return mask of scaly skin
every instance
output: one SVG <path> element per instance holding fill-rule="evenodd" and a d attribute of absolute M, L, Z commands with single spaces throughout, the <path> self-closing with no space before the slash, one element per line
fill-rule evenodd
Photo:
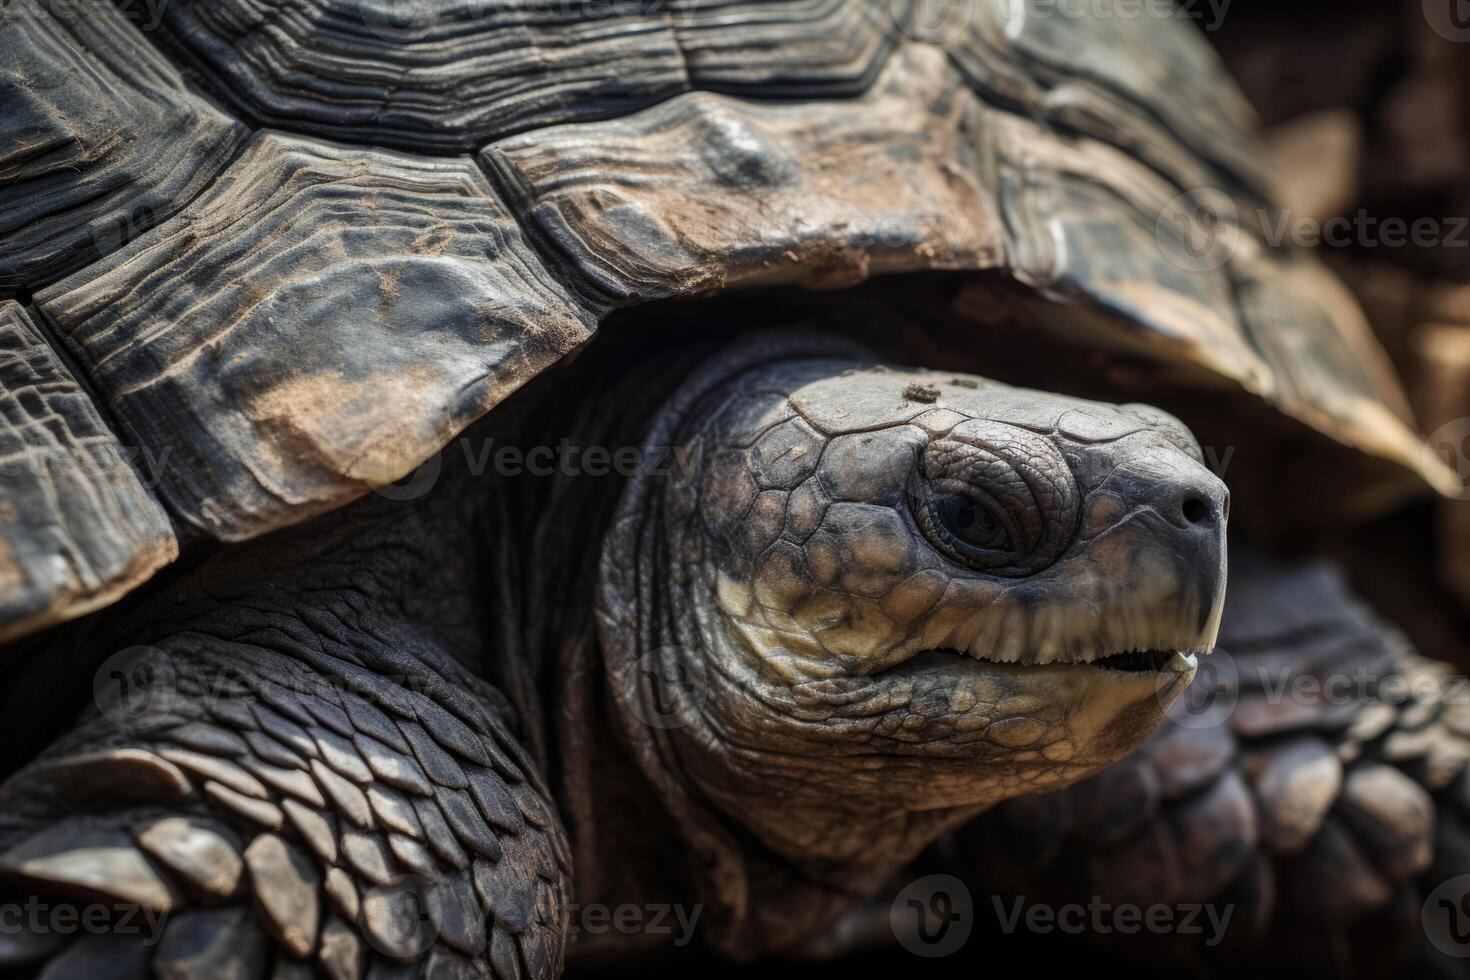
<path fill-rule="evenodd" d="M 952 375 L 879 368 L 861 351 L 832 359 L 827 341 L 751 342 L 715 356 L 667 400 L 648 380 L 669 377 L 667 365 L 602 391 L 579 390 L 581 421 L 564 428 L 550 410 L 501 415 L 513 436 L 535 444 L 569 433 L 610 447 L 620 426 L 679 451 L 672 475 L 643 471 L 629 480 L 472 475 L 450 462 L 435 491 L 408 503 L 375 497 L 297 529 L 194 562 L 171 581 L 119 607 L 57 656 L 105 656 L 122 646 L 148 645 L 172 672 L 178 693 L 161 717 L 119 729 L 108 699 L 0 792 L 0 867 L 8 896 L 123 900 L 140 895 L 169 914 L 160 945 L 13 940 L 0 954 L 87 970 L 98 961 L 213 976 L 307 963 L 336 976 L 392 967 L 545 978 L 560 970 L 569 902 L 704 901 L 700 938 L 733 955 L 790 947 L 822 928 L 946 828 L 1002 799 L 1079 780 L 1142 742 L 1192 675 L 1193 659 L 1170 654 L 1097 664 L 1111 653 L 1203 650 L 1212 644 L 1223 590 L 1225 495 L 1180 424 L 1150 409 L 1102 406 Z M 405 872 L 423 885 L 433 927 L 422 947 L 397 905 Z M 694 678 L 696 696 L 666 704 L 671 677 Z"/>
<path fill-rule="evenodd" d="M 724 910 L 731 951 L 796 941 L 813 923 L 794 909 L 873 887 L 937 833 L 998 800 L 1068 784 L 1123 756 L 1144 739 L 1193 673 L 1192 659 L 1160 657 L 1161 669 L 1125 672 L 1089 663 L 1126 650 L 1208 650 L 1216 632 L 1224 582 L 1225 488 L 1198 462 L 1198 449 L 1180 424 L 1150 408 L 1118 408 L 1014 389 L 977 378 L 885 368 L 859 358 L 791 360 L 800 351 L 756 345 L 707 365 L 662 411 L 647 444 L 682 446 L 686 463 L 672 479 L 636 478 L 624 496 L 601 566 L 599 626 L 609 677 L 642 677 L 644 684 L 611 684 L 623 737 L 695 849 L 724 868 L 709 903 Z M 992 512 L 985 547 L 968 546 L 947 529 L 943 511 L 956 494 Z M 695 680 L 676 726 L 644 724 L 679 678 Z M 784 864 L 803 897 L 747 894 Z"/>

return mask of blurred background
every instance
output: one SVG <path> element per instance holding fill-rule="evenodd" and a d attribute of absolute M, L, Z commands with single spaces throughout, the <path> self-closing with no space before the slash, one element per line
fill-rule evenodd
<path fill-rule="evenodd" d="M 1292 0 L 1235 0 L 1208 37 L 1255 107 L 1275 173 L 1285 235 L 1317 252 L 1356 293 L 1373 327 L 1399 368 L 1429 446 L 1464 476 L 1470 475 L 1470 121 L 1470 4 L 1460 0 Z M 1408 631 L 1423 653 L 1470 667 L 1470 501 L 1422 501 L 1368 528 L 1356 529 L 1335 543 L 1366 596 Z"/>

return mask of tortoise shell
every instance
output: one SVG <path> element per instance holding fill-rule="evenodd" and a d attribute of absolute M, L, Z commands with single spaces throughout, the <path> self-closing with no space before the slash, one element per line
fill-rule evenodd
<path fill-rule="evenodd" d="M 1188 20 L 1048 16 L 1002 0 L 932 7 L 876 0 L 684 0 L 676 4 L 451 0 L 181 0 L 159 6 L 14 0 L 0 17 L 0 338 L 6 353 L 0 437 L 12 466 L 0 528 L 0 640 L 93 610 L 139 584 L 177 555 L 181 540 L 241 541 L 324 512 L 407 474 L 514 391 L 589 340 L 617 308 L 759 286 L 843 287 L 889 273 L 939 271 L 972 277 L 950 319 L 979 337 L 997 276 L 1043 302 L 1032 329 L 1190 369 L 1201 388 L 1240 393 L 1375 464 L 1369 490 L 1451 479 L 1421 452 L 1398 381 L 1348 293 L 1309 256 L 1267 244 L 1268 194 L 1247 106 Z"/>

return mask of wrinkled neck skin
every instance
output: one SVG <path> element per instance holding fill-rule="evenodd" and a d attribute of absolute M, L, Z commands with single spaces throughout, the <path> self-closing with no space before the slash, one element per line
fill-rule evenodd
<path fill-rule="evenodd" d="M 874 368 L 872 355 L 822 339 L 747 342 L 708 361 L 651 417 L 644 452 L 676 448 L 671 469 L 634 475 L 622 491 L 596 570 L 596 645 L 562 678 L 561 740 L 579 742 L 595 771 L 562 780 L 578 866 L 578 901 L 615 904 L 663 899 L 703 906 L 700 939 L 737 956 L 796 947 L 892 877 L 939 834 L 1004 799 L 1066 786 L 1127 754 L 1147 737 L 1192 676 L 1193 660 L 1135 674 L 1093 666 L 1090 661 L 1130 651 L 1194 651 L 1211 646 L 1223 593 L 1224 490 L 1200 466 L 1192 439 L 1178 422 L 1141 407 L 1127 411 L 1006 388 L 976 379 Z M 961 490 L 994 510 L 993 535 L 976 548 L 931 525 Z M 1210 510 L 1209 528 L 1178 517 L 1181 499 Z M 627 875 L 632 852 L 654 856 L 657 872 Z"/>
<path fill-rule="evenodd" d="M 631 478 L 597 483 L 575 474 L 559 474 L 547 492 L 527 501 L 526 526 L 536 525 L 520 581 L 532 583 L 527 628 L 551 621 L 551 632 L 532 644 L 548 650 L 549 764 L 574 852 L 575 899 L 582 907 L 679 906 L 698 922 L 695 940 L 739 957 L 797 945 L 845 912 L 936 836 L 984 807 L 953 808 L 931 813 L 865 813 L 860 802 L 814 805 L 774 848 L 739 817 L 757 802 L 776 818 L 782 799 L 803 776 L 822 769 L 824 753 L 802 742 L 801 726 L 790 732 L 792 750 L 759 731 L 745 734 L 742 741 L 761 747 L 759 753 L 734 753 L 720 746 L 718 719 L 688 712 L 677 685 L 651 690 L 640 682 L 682 676 L 686 643 L 700 643 L 699 623 L 712 623 L 705 591 L 672 577 L 661 510 L 669 481 L 693 464 L 679 428 L 689 404 L 677 399 L 668 378 L 683 376 L 711 352 L 643 364 L 619 383 L 589 395 L 572 421 L 551 419 L 540 441 L 567 439 L 576 446 L 638 447 L 646 465 Z M 647 589 L 647 636 L 638 627 L 610 622 L 606 608 L 593 620 L 592 596 L 606 591 L 609 574 L 624 585 Z M 611 931 L 579 935 L 570 955 L 591 959 L 669 943 L 667 937 Z M 745 705 L 752 677 L 700 676 L 717 685 L 702 702 Z M 827 843 L 833 824 L 872 828 L 863 847 L 832 861 Z M 739 373 L 747 358 L 713 355 L 725 367 L 683 391 L 684 398 L 716 386 L 726 370 Z M 557 531 L 565 522 L 548 514 L 575 512 L 584 534 L 571 541 Z M 803 725 L 820 725 L 832 719 L 828 705 L 818 698 Z M 586 548 L 586 529 L 605 535 L 601 548 Z M 722 646 L 730 640 L 717 630 L 709 640 Z M 536 593 L 557 597 L 544 604 L 533 601 Z M 817 801 L 816 786 L 797 789 Z M 755 347 L 754 360 L 774 356 Z M 614 529 L 614 509 L 626 518 Z"/>

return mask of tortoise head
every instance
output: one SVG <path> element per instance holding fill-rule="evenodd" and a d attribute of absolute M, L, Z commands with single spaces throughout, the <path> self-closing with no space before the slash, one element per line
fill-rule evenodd
<path fill-rule="evenodd" d="M 1180 422 L 1148 406 L 1112 406 L 1010 387 L 972 376 L 891 368 L 858 359 L 766 359 L 750 351 L 693 376 L 654 424 L 649 447 L 675 447 L 669 471 L 642 475 L 627 490 L 603 556 L 599 623 L 626 734 L 643 746 L 643 763 L 673 771 L 679 783 L 745 825 L 770 848 L 797 861 L 842 861 L 874 852 L 911 853 L 948 822 L 1005 798 L 1064 786 L 1116 760 L 1143 742 L 1194 675 L 1195 657 L 1214 642 L 1224 592 L 1227 490 L 1200 462 L 1198 446 Z"/>

